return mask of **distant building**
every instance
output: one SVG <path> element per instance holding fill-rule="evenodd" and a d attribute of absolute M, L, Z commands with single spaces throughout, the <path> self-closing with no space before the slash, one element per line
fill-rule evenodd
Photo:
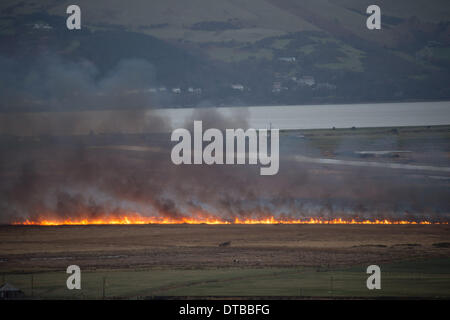
<path fill-rule="evenodd" d="M 287 62 L 289 63 L 293 63 L 296 62 L 296 58 L 294 57 L 281 57 L 277 59 L 280 61 Z"/>
<path fill-rule="evenodd" d="M 43 23 L 36 23 L 33 25 L 33 29 L 39 29 L 48 30 L 53 29 L 50 25 Z"/>
<path fill-rule="evenodd" d="M 0 300 L 15 299 L 19 299 L 24 297 L 24 293 L 19 289 L 15 288 L 15 287 L 8 283 L 6 283 L 1 286 L 0 287 Z"/>
<path fill-rule="evenodd" d="M 150 88 L 145 91 L 152 93 L 157 93 L 158 89 L 156 88 Z"/>
<path fill-rule="evenodd" d="M 181 94 L 181 89 L 179 88 L 172 88 L 172 92 L 176 94 Z"/>
<path fill-rule="evenodd" d="M 244 91 L 245 87 L 241 84 L 232 84 L 231 87 L 234 90 Z"/>
<path fill-rule="evenodd" d="M 195 94 L 199 95 L 202 94 L 202 90 L 201 88 L 197 88 L 189 87 L 187 91 L 189 92 L 187 93 Z"/>
<path fill-rule="evenodd" d="M 275 82 L 273 82 L 272 88 L 272 92 L 275 93 L 280 93 L 281 91 L 288 90 L 288 87 L 283 86 L 281 82 L 277 81 Z"/>
<path fill-rule="evenodd" d="M 274 93 L 278 93 L 281 92 L 282 89 L 281 82 L 273 82 L 272 88 L 272 92 Z"/>
<path fill-rule="evenodd" d="M 298 81 L 299 84 L 303 86 L 308 86 L 310 87 L 315 85 L 315 80 L 313 76 L 302 76 Z"/>

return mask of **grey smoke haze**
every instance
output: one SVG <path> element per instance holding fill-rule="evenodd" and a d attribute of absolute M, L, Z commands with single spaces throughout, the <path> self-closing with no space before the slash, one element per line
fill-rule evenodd
<path fill-rule="evenodd" d="M 125 132 L 134 127 L 139 132 L 159 132 L 168 130 L 167 120 L 150 111 L 158 105 L 159 94 L 149 94 L 148 88 L 156 85 L 154 68 L 150 63 L 142 59 L 126 59 L 121 61 L 111 70 L 102 76 L 95 65 L 86 60 L 76 61 L 68 61 L 55 54 L 38 56 L 35 62 L 28 68 L 21 67 L 19 63 L 13 59 L 0 57 L 0 110 L 38 110 L 45 105 L 45 110 L 62 111 L 55 117 L 45 113 L 9 115 L 5 117 L 0 117 L 1 132 L 21 135 L 46 134 L 75 134 L 86 133 L 87 127 L 94 132 Z M 97 113 L 74 112 L 77 110 L 102 110 Z M 120 111 L 111 112 L 116 109 Z"/>
<path fill-rule="evenodd" d="M 0 57 L 0 67 L 2 71 L 0 75 L 0 82 L 2 89 L 0 93 L 0 108 L 10 110 L 24 107 L 28 110 L 30 105 L 44 105 L 48 108 L 57 111 L 104 108 L 110 109 L 119 108 L 152 108 L 158 103 L 151 100 L 145 90 L 155 84 L 155 72 L 153 66 L 143 59 L 127 59 L 120 61 L 112 70 L 101 76 L 96 66 L 87 60 L 75 61 L 66 60 L 55 54 L 39 55 L 30 67 L 23 69 L 19 62 L 10 58 Z"/>
<path fill-rule="evenodd" d="M 194 109 L 192 114 L 186 121 L 183 127 L 188 128 L 192 131 L 193 127 L 193 122 L 197 120 L 202 120 L 202 124 L 204 128 L 204 130 L 208 128 L 215 128 L 220 130 L 224 130 L 228 128 L 239 128 L 246 129 L 250 127 L 247 120 L 249 115 L 248 113 L 248 109 L 244 107 L 241 108 L 236 108 L 232 110 L 230 115 L 225 115 L 219 113 L 216 108 L 200 108 Z"/>
<path fill-rule="evenodd" d="M 112 216 L 133 212 L 149 216 L 181 217 L 205 213 L 228 219 L 275 215 L 296 218 L 317 217 L 404 218 L 443 218 L 450 210 L 448 199 L 448 188 L 441 185 L 412 183 L 412 178 L 402 173 L 378 169 L 340 168 L 297 163 L 282 152 L 279 175 L 262 178 L 259 174 L 259 167 L 246 165 L 222 166 L 174 166 L 170 159 L 171 142 L 168 134 L 136 135 L 133 141 L 145 146 L 157 146 L 159 151 L 136 152 L 93 148 L 101 140 L 101 145 L 118 145 L 117 136 L 56 139 L 45 139 L 37 144 L 7 144 L 3 146 L 0 165 L 0 222 L 7 223 L 23 219 L 55 218 L 72 219 Z M 88 62 L 68 62 L 54 56 L 38 58 L 38 63 L 23 75 L 15 75 L 13 62 L 0 59 L 0 65 L 6 67 L 0 76 L 3 89 L 0 98 L 1 107 L 50 104 L 57 112 L 79 107 L 112 109 L 125 106 L 131 111 L 124 111 L 119 119 L 116 113 L 104 121 L 96 130 L 111 132 L 118 128 L 133 126 L 145 128 L 139 132 L 159 132 L 168 125 L 166 121 L 149 112 L 132 110 L 144 107 L 151 108 L 157 104 L 143 91 L 154 84 L 154 68 L 144 60 L 123 60 L 112 70 L 101 77 L 94 65 Z M 222 116 L 214 109 L 197 109 L 186 123 L 188 129 L 194 120 L 204 120 L 204 128 L 247 128 L 247 110 L 239 109 L 229 117 Z M 61 127 L 75 131 L 87 118 L 71 114 L 61 123 L 47 123 L 48 131 L 57 135 Z M 36 125 L 31 116 L 23 126 L 31 129 Z"/>
<path fill-rule="evenodd" d="M 281 161 L 279 174 L 271 177 L 259 176 L 257 166 L 174 166 L 170 160 L 170 149 L 166 148 L 161 152 L 119 152 L 108 150 L 93 150 L 85 147 L 47 145 L 39 150 L 14 150 L 3 158 L 2 168 L 14 167 L 13 162 L 20 162 L 21 166 L 11 170 L 9 175 L 4 171 L 0 174 L 7 178 L 2 181 L 0 203 L 1 221 L 6 223 L 22 219 L 57 218 L 92 218 L 135 212 L 148 216 L 159 216 L 175 218 L 205 213 L 216 215 L 224 219 L 265 217 L 271 215 L 295 218 L 320 217 L 399 218 L 404 219 L 446 219 L 449 210 L 448 189 L 439 185 L 427 184 L 425 188 L 412 177 L 393 171 L 354 168 L 341 170 L 331 167 L 300 164 L 286 159 Z"/>

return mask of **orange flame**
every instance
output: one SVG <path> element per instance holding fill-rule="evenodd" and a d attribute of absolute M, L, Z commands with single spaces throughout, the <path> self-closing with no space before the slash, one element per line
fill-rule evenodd
<path fill-rule="evenodd" d="M 403 225 L 448 224 L 448 222 L 415 221 L 379 219 L 371 220 L 344 219 L 340 218 L 330 219 L 315 218 L 303 219 L 297 219 L 277 218 L 273 216 L 265 218 L 253 219 L 242 219 L 236 218 L 233 220 L 226 220 L 221 218 L 211 217 L 201 217 L 197 218 L 187 217 L 178 218 L 160 217 L 147 217 L 136 214 L 131 214 L 118 217 L 107 217 L 95 219 L 91 219 L 87 218 L 79 219 L 53 220 L 45 219 L 18 221 L 11 223 L 14 225 L 30 225 L 49 226 L 72 225 L 131 225 L 154 224 L 206 224 L 210 225 L 225 224 L 356 224 L 377 224 L 384 225 L 401 224 Z"/>

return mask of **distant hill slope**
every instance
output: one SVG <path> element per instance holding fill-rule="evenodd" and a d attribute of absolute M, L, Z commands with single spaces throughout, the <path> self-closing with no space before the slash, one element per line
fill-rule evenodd
<path fill-rule="evenodd" d="M 119 25 L 132 30 L 154 35 L 166 39 L 180 39 L 199 42 L 206 41 L 223 41 L 231 38 L 245 41 L 256 40 L 272 35 L 278 35 L 289 31 L 316 30 L 314 26 L 300 18 L 266 1 L 258 0 L 194 0 L 190 1 L 170 0 L 136 0 L 130 1 L 112 0 L 101 0 L 95 1 L 81 0 L 76 3 L 82 8 L 83 18 L 83 23 L 90 26 L 113 25 Z M 37 2 L 24 1 L 22 5 L 14 7 L 13 3 L 18 1 L 5 1 L 0 4 L 0 8 L 4 9 L 13 8 L 10 12 L 17 14 L 28 13 L 35 11 L 45 10 L 48 14 L 65 16 L 65 10 L 70 1 L 60 1 L 45 0 Z M 232 31 L 218 35 L 215 31 L 192 29 L 197 23 L 206 22 L 226 22 L 239 26 Z"/>
<path fill-rule="evenodd" d="M 115 0 L 80 0 L 76 2 L 82 9 L 84 23 L 91 26 L 106 25 L 118 25 L 158 36 L 162 38 L 200 41 L 223 40 L 227 38 L 242 40 L 243 34 L 251 33 L 253 40 L 272 35 L 287 32 L 321 30 L 333 33 L 333 27 L 338 25 L 352 33 L 366 36 L 370 35 L 365 27 L 365 9 L 374 1 L 366 0 L 201 0 L 182 1 L 178 0 L 133 0 L 129 1 Z M 450 20 L 450 6 L 447 0 L 381 0 L 376 2 L 382 9 L 382 13 L 389 19 L 407 19 L 415 17 L 425 22 L 435 23 Z M 0 11 L 15 14 L 27 14 L 43 10 L 52 15 L 66 16 L 65 10 L 72 1 L 42 0 L 38 1 L 24 0 L 25 1 L 5 0 L 0 3 Z M 223 35 L 211 30 L 191 29 L 196 23 L 207 22 L 228 22 L 238 28 L 231 28 Z"/>
<path fill-rule="evenodd" d="M 146 89 L 152 105 L 188 106 L 325 103 L 362 102 L 450 99 L 450 2 L 446 0 L 377 0 L 382 10 L 382 30 L 371 31 L 366 28 L 366 7 L 372 3 L 368 0 L 136 0 L 80 0 L 76 2 L 82 9 L 82 31 L 70 32 L 65 28 L 66 8 L 72 1 L 46 0 L 2 0 L 0 4 L 0 66 L 5 70 L 0 77 L 0 82 L 8 91 L 7 97 L 0 95 L 0 110 L 14 110 L 10 92 L 22 97 L 21 105 L 26 109 L 49 109 L 45 91 L 39 81 L 30 85 L 36 92 L 21 93 L 30 79 L 46 77 L 51 67 L 41 68 L 42 56 L 57 57 L 64 64 L 75 64 L 75 70 L 86 61 L 93 64 L 93 71 L 87 75 L 99 96 L 105 95 L 101 87 L 106 78 L 121 65 L 132 59 L 141 59 L 149 64 L 148 68 L 154 70 L 140 89 L 126 87 L 127 96 Z M 110 106 L 103 101 L 102 109 Z M 140 107 L 150 103 L 139 103 Z"/>

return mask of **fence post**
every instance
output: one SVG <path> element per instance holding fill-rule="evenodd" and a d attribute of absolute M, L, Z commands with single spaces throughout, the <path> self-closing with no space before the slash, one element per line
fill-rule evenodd
<path fill-rule="evenodd" d="M 31 297 L 35 296 L 34 295 L 34 274 L 31 274 Z"/>
<path fill-rule="evenodd" d="M 333 294 L 333 276 L 331 276 L 330 281 L 330 293 Z"/>
<path fill-rule="evenodd" d="M 102 298 L 104 301 L 105 297 L 105 291 L 106 277 L 103 277 L 102 293 Z"/>

